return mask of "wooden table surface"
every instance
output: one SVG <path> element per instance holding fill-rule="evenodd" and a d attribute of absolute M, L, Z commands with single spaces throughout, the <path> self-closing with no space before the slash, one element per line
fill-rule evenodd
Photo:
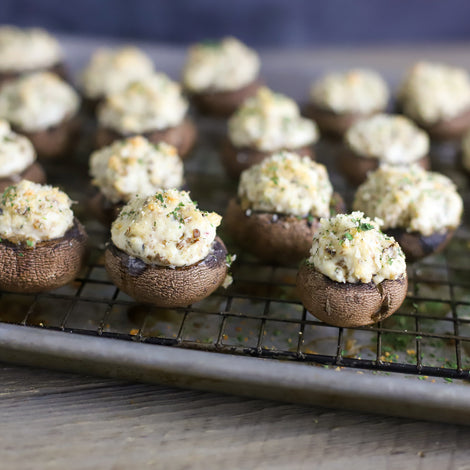
<path fill-rule="evenodd" d="M 250 399 L 143 384 L 136 384 L 29 368 L 1 365 L 0 370 L 0 414 L 2 423 L 0 437 L 1 470 L 42 469 L 125 469 L 129 468 L 200 469 L 224 468 L 229 469 L 375 469 L 470 469 L 470 427 L 423 422 Z"/>
<path fill-rule="evenodd" d="M 69 469 L 184 468 L 271 469 L 301 468 L 330 469 L 451 469 L 470 470 L 470 427 L 457 426 L 310 407 L 143 384 L 130 383 L 2 364 L 0 368 L 0 414 L 1 418 L 0 447 L 0 469 Z M 269 73 L 274 51 L 265 51 L 265 74 L 270 85 L 282 91 L 295 90 L 294 97 L 300 99 L 306 92 L 307 74 L 293 74 L 290 65 L 312 58 L 312 70 L 359 65 L 372 65 L 386 72 L 393 82 L 402 74 L 404 67 L 422 57 L 470 66 L 469 44 L 417 46 L 411 48 L 373 47 L 352 50 L 326 49 L 290 53 L 284 57 L 285 73 L 271 79 Z M 146 49 L 158 54 L 167 71 L 174 76 L 178 74 L 184 53 L 182 49 L 155 47 L 147 45 Z M 82 65 L 98 41 L 64 37 L 65 49 L 76 57 L 75 69 Z M 287 78 L 291 81 L 289 87 L 284 86 Z"/>

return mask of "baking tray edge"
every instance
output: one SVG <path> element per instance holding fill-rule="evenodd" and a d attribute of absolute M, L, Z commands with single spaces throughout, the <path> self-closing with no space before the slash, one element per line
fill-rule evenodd
<path fill-rule="evenodd" d="M 470 387 L 464 383 L 443 384 L 420 382 L 402 377 L 394 377 L 360 374 L 356 371 L 342 370 L 328 370 L 311 365 L 201 351 L 99 337 L 0 323 L 0 360 L 17 364 L 43 367 L 84 374 L 109 377 L 253 397 L 381 414 L 459 424 L 470 425 Z"/>

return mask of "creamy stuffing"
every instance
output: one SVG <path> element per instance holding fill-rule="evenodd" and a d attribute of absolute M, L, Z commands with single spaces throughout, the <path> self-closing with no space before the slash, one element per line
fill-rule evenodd
<path fill-rule="evenodd" d="M 383 110 L 387 105 L 389 98 L 389 92 L 387 84 L 379 74 L 371 70 L 363 69 L 355 69 L 340 73 L 331 73 L 326 75 L 312 84 L 310 92 L 311 101 L 320 108 L 340 114 L 345 113 L 369 113 Z"/>
<path fill-rule="evenodd" d="M 400 246 L 394 239 L 381 232 L 379 219 L 372 220 L 360 212 L 354 212 L 350 214 L 341 214 L 329 219 L 321 218 L 319 231 L 314 235 L 312 247 L 307 262 L 313 265 L 317 271 L 337 282 L 346 283 L 367 283 L 372 282 L 378 284 L 385 280 L 395 280 L 406 273 L 406 267 L 405 256 Z"/>
<path fill-rule="evenodd" d="M 54 74 L 47 72 L 40 72 L 21 77 L 4 85 L 0 90 L 0 118 L 6 119 L 13 125 L 25 131 L 41 131 L 57 125 L 66 119 L 73 117 L 78 111 L 80 103 L 79 97 L 72 87 Z"/>
<path fill-rule="evenodd" d="M 0 120 L 0 178 L 12 177 L 21 173 L 33 163 L 36 159 L 36 154 L 33 146 L 27 138 L 12 131 L 8 122 L 4 120 Z"/>
<path fill-rule="evenodd" d="M 19 183 L 8 187 L 3 193 L 0 199 L 0 237 L 16 244 L 24 244 L 29 247 L 33 247 L 39 242 L 60 238 L 73 226 L 74 217 L 71 207 L 72 202 L 67 194 L 57 188 L 47 185 L 41 185 L 24 180 Z"/>
<path fill-rule="evenodd" d="M 424 62 L 418 62 L 408 72 L 400 88 L 398 97 L 404 113 L 419 122 L 430 125 L 456 117 L 470 108 L 470 78 L 466 70 L 438 63 Z"/>
<path fill-rule="evenodd" d="M 6 73 L 11 72 L 15 73 L 29 71 L 51 67 L 59 63 L 62 59 L 62 51 L 56 39 L 43 29 L 37 28 L 20 28 L 13 26 L 0 26 L 0 71 Z"/>
<path fill-rule="evenodd" d="M 358 188 L 353 205 L 354 209 L 362 211 L 371 217 L 378 217 L 383 220 L 383 229 L 396 228 L 403 228 L 410 232 L 418 232 L 425 236 L 443 232 L 450 229 L 455 229 L 460 223 L 463 207 L 463 202 L 453 182 L 447 177 L 438 173 L 425 171 L 417 165 L 409 167 L 393 167 L 386 165 L 369 174 L 367 180 Z"/>
<path fill-rule="evenodd" d="M 330 203 L 333 191 L 325 166 L 312 161 L 309 157 L 302 157 L 292 152 L 281 152 L 265 159 L 260 163 L 249 168 L 242 173 L 238 190 L 238 194 L 242 209 L 293 215 L 301 217 L 327 217 L 330 213 Z"/>
<path fill-rule="evenodd" d="M 429 138 L 427 134 L 416 126 L 408 118 L 398 115 L 379 114 L 369 118 L 358 121 L 349 129 L 345 135 L 345 144 L 356 154 L 365 157 L 378 159 L 381 163 L 398 164 L 409 164 L 418 160 L 426 156 L 429 150 Z"/>
<path fill-rule="evenodd" d="M 96 151 L 90 156 L 90 172 L 93 179 L 93 184 L 98 187 L 108 200 L 114 203 L 127 202 L 135 195 L 149 195 L 161 189 L 179 188 L 183 183 L 183 164 L 174 147 L 165 143 L 153 144 L 140 135 L 115 142 L 109 146 Z"/>
<path fill-rule="evenodd" d="M 228 125 L 229 137 L 234 146 L 241 148 L 245 147 L 257 149 L 261 151 L 273 151 L 285 149 L 294 149 L 310 145 L 316 142 L 319 136 L 317 126 L 312 120 L 301 117 L 298 105 L 291 99 L 284 95 L 272 91 L 262 86 L 258 91 L 256 95 L 246 100 L 238 109 L 229 120 Z"/>
<path fill-rule="evenodd" d="M 184 118 L 188 108 L 188 102 L 183 96 L 179 84 L 173 81 L 163 73 L 155 73 L 149 77 L 131 83 L 122 91 L 109 95 L 98 111 L 98 120 L 101 126 L 114 130 L 122 134 L 140 133 L 170 128 L 180 124 Z"/>
<path fill-rule="evenodd" d="M 220 225 L 221 219 L 220 215 L 199 210 L 196 202 L 192 201 L 188 192 L 171 189 L 160 191 L 150 196 L 136 196 L 125 205 L 111 227 L 111 235 L 114 245 L 131 256 L 140 259 L 148 264 L 172 267 L 188 266 L 196 263 L 207 257 L 211 250 L 216 236 L 216 228 Z"/>
<path fill-rule="evenodd" d="M 92 56 L 90 61 L 82 73 L 80 80 L 82 90 L 87 97 L 94 99 L 98 99 L 113 93 L 119 92 L 132 82 L 148 77 L 154 73 L 154 67 L 152 62 L 148 56 L 142 51 L 136 47 L 128 46 L 117 49 L 102 48 L 97 50 Z"/>
<path fill-rule="evenodd" d="M 260 62 L 257 53 L 233 37 L 227 37 L 219 41 L 206 41 L 193 45 L 189 50 L 188 57 L 183 72 L 182 80 L 185 88 L 192 92 L 219 91 L 230 91 L 237 90 L 253 82 L 259 74 Z"/>

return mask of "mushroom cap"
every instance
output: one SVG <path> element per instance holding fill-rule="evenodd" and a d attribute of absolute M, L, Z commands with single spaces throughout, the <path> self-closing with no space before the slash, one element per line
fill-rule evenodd
<path fill-rule="evenodd" d="M 46 176 L 45 172 L 43 168 L 38 162 L 34 162 L 23 171 L 22 173 L 8 177 L 0 178 L 0 192 L 2 192 L 9 186 L 17 183 L 21 180 L 25 179 L 37 183 L 42 184 L 46 183 Z"/>
<path fill-rule="evenodd" d="M 312 103 L 308 103 L 303 110 L 303 114 L 316 122 L 322 134 L 330 135 L 337 138 L 341 138 L 354 123 L 360 120 L 371 116 L 382 111 L 381 108 L 375 111 L 370 113 L 349 112 L 345 113 L 336 113 L 330 110 L 324 109 Z"/>
<path fill-rule="evenodd" d="M 84 228 L 75 217 L 73 226 L 60 238 L 39 242 L 32 248 L 22 245 L 14 244 L 4 239 L 0 244 L 0 289 L 5 291 L 34 293 L 53 289 L 66 284 L 74 279 L 81 269 L 86 253 L 87 235 Z"/>
<path fill-rule="evenodd" d="M 197 109 L 202 113 L 205 114 L 218 117 L 228 117 L 248 98 L 255 95 L 258 88 L 263 85 L 262 81 L 258 79 L 237 90 L 223 91 L 208 91 L 197 93 L 189 93 L 192 101 Z"/>
<path fill-rule="evenodd" d="M 160 130 L 155 130 L 139 134 L 144 136 L 151 142 L 156 144 L 163 141 L 177 148 L 178 154 L 182 158 L 188 155 L 195 143 L 197 138 L 197 128 L 191 119 L 185 118 L 181 123 L 175 126 Z M 114 130 L 100 126 L 97 130 L 95 140 L 96 148 L 101 148 L 109 145 L 115 141 L 135 134 L 128 134 L 124 135 Z"/>
<path fill-rule="evenodd" d="M 67 117 L 60 123 L 55 126 L 39 131 L 27 131 L 12 125 L 13 130 L 27 137 L 32 143 L 37 153 L 39 159 L 48 160 L 52 160 L 65 155 L 73 146 L 78 138 L 81 126 L 81 120 L 76 116 L 72 117 Z"/>
<path fill-rule="evenodd" d="M 68 81 L 69 78 L 67 68 L 63 62 L 60 62 L 46 68 L 36 69 L 31 69 L 26 72 L 28 73 L 33 73 L 41 71 L 47 71 L 55 74 L 62 78 L 63 80 Z M 25 73 L 25 71 L 5 71 L 0 73 L 0 86 L 9 81 L 14 80 L 18 78 Z"/>
<path fill-rule="evenodd" d="M 344 151 L 340 152 L 338 160 L 338 166 L 340 171 L 353 186 L 358 186 L 365 181 L 369 172 L 377 169 L 379 165 L 379 160 L 376 158 L 361 156 L 349 149 L 344 149 Z M 430 170 L 431 164 L 430 157 L 427 155 L 414 162 L 425 170 Z"/>
<path fill-rule="evenodd" d="M 385 319 L 396 311 L 404 301 L 407 293 L 408 281 L 406 273 L 395 280 L 385 280 L 376 285 L 372 282 L 366 283 L 340 283 L 332 280 L 316 270 L 314 266 L 305 262 L 300 267 L 297 278 L 297 289 L 300 299 L 307 310 L 316 317 L 328 324 L 341 327 L 353 327 L 369 325 Z"/>
<path fill-rule="evenodd" d="M 227 272 L 226 258 L 227 254 L 226 247 L 220 238 L 216 237 L 212 246 L 212 250 L 207 257 L 193 265 L 173 268 L 148 264 L 139 259 L 130 256 L 118 248 L 111 242 L 105 252 L 105 267 L 113 283 L 123 291 L 138 301 L 153 304 L 159 307 L 183 307 L 204 299 L 217 289 L 224 282 Z"/>
<path fill-rule="evenodd" d="M 317 232 L 319 224 L 319 218 L 314 217 L 310 222 L 307 218 L 297 218 L 296 216 L 254 211 L 248 216 L 236 199 L 230 199 L 226 214 L 223 220 L 227 228 L 239 245 L 256 256 L 264 262 L 285 265 L 296 264 L 307 256 L 312 245 L 313 235 Z M 343 212 L 344 208 L 344 202 L 338 194 L 334 193 L 329 206 L 338 213 Z"/>
<path fill-rule="evenodd" d="M 415 262 L 427 256 L 441 252 L 447 245 L 453 236 L 455 230 L 449 229 L 441 233 L 434 233 L 428 236 L 425 236 L 418 232 L 407 232 L 406 229 L 399 228 L 385 230 L 387 234 L 393 237 L 399 244 L 405 254 L 407 262 Z"/>
<path fill-rule="evenodd" d="M 433 139 L 440 140 L 449 140 L 460 139 L 470 127 L 470 109 L 468 109 L 453 118 L 441 121 L 430 125 L 422 122 L 417 122 L 418 125 L 428 132 L 428 133 Z"/>
<path fill-rule="evenodd" d="M 88 200 L 88 207 L 91 214 L 100 222 L 105 226 L 110 227 L 112 223 L 117 217 L 125 202 L 114 203 L 110 202 L 101 192 L 97 190 L 95 194 Z"/>
<path fill-rule="evenodd" d="M 296 153 L 301 156 L 307 156 L 314 160 L 315 156 L 312 146 L 306 146 L 294 149 L 280 149 L 276 151 L 261 151 L 254 148 L 244 148 L 235 147 L 228 138 L 225 138 L 222 147 L 220 154 L 222 163 L 228 175 L 236 180 L 243 171 L 258 163 L 262 162 L 266 158 L 274 154 L 284 150 Z"/>

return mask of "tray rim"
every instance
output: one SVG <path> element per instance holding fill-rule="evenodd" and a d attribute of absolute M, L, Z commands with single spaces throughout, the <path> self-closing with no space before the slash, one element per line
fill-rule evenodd
<path fill-rule="evenodd" d="M 309 364 L 196 350 L 66 332 L 47 330 L 42 328 L 4 323 L 0 323 L 0 355 L 2 361 L 84 374 L 101 376 L 259 398 L 309 405 L 313 405 L 379 414 L 464 425 L 470 425 L 470 390 L 468 381 L 449 384 L 412 380 L 400 375 L 386 376 L 362 374 L 356 370 L 340 369 L 326 369 Z"/>

